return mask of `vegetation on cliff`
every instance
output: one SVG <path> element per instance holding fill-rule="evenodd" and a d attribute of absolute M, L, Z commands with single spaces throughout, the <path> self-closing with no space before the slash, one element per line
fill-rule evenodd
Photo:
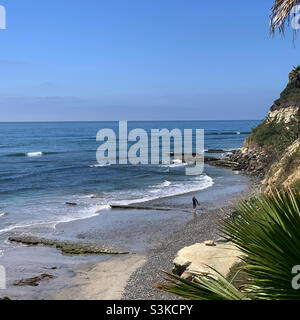
<path fill-rule="evenodd" d="M 252 131 L 252 133 L 248 140 L 250 144 L 257 144 L 261 148 L 265 149 L 266 153 L 273 154 L 273 159 L 276 158 L 282 154 L 288 146 L 290 146 L 298 137 L 298 122 L 293 118 L 288 124 L 288 125 L 282 121 L 278 122 L 272 121 L 271 123 L 267 120 L 262 123 Z"/>
<path fill-rule="evenodd" d="M 265 178 L 265 184 L 269 190 L 275 186 L 276 188 L 287 187 L 291 187 L 300 176 L 298 173 L 300 166 L 300 154 L 297 150 L 296 142 L 298 141 L 300 129 L 299 123 L 300 109 L 300 66 L 293 68 L 289 75 L 289 81 L 286 87 L 280 95 L 280 99 L 276 100 L 270 110 L 268 115 L 264 121 L 252 130 L 251 135 L 247 138 L 241 151 L 234 154 L 230 160 L 238 162 L 241 170 L 251 174 L 256 174 Z"/>
<path fill-rule="evenodd" d="M 286 88 L 282 92 L 279 99 L 275 101 L 273 106 L 271 108 L 268 116 L 265 121 L 253 129 L 252 133 L 247 139 L 246 144 L 251 148 L 259 147 L 260 148 L 266 149 L 266 152 L 276 153 L 280 156 L 287 147 L 291 145 L 298 137 L 299 127 L 298 128 L 300 101 L 300 66 L 293 69 L 289 75 L 289 82 Z"/>
<path fill-rule="evenodd" d="M 282 107 L 288 105 L 300 106 L 300 66 L 292 68 L 294 69 L 289 73 L 289 82 L 286 87 L 282 92 L 280 96 L 280 99 L 275 101 L 273 108 L 272 106 L 273 109 Z"/>
<path fill-rule="evenodd" d="M 300 65 L 291 71 L 289 75 L 289 81 L 287 87 L 282 92 L 279 99 L 275 101 L 266 120 L 255 128 L 254 128 L 252 133 L 248 139 L 248 142 L 253 145 L 257 144 L 260 147 L 266 149 L 266 152 L 276 153 L 280 155 L 284 152 L 286 148 L 290 146 L 298 137 L 299 128 L 298 124 L 299 120 L 299 111 L 297 110 L 300 106 Z M 290 115 L 284 108 L 288 108 Z M 294 113 L 290 111 L 289 109 L 294 109 Z"/>

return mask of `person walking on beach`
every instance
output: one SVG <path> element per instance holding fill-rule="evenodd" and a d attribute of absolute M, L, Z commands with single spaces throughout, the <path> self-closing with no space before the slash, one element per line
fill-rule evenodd
<path fill-rule="evenodd" d="M 193 207 L 195 216 L 197 213 L 197 206 L 200 206 L 200 204 L 195 196 L 194 198 L 193 196 L 192 202 L 193 200 Z"/>

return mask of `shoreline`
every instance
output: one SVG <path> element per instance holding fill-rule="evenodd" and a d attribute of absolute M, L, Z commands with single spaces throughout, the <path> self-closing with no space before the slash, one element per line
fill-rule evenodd
<path fill-rule="evenodd" d="M 163 274 L 162 271 L 171 271 L 173 267 L 173 261 L 179 251 L 185 247 L 189 246 L 209 240 L 217 241 L 220 235 L 217 229 L 216 222 L 218 221 L 220 214 L 229 213 L 232 211 L 232 207 L 239 202 L 241 198 L 249 196 L 257 186 L 257 179 L 249 179 L 249 184 L 247 188 L 242 194 L 234 196 L 226 201 L 223 205 L 216 209 L 206 211 L 198 216 L 193 220 L 189 222 L 179 230 L 169 235 L 155 248 L 149 251 L 147 255 L 147 259 L 146 263 L 132 274 L 127 283 L 122 296 L 122 300 L 181 300 L 176 296 L 159 290 L 154 287 L 154 284 L 162 281 Z"/>
<path fill-rule="evenodd" d="M 253 187 L 253 179 L 242 175 L 237 175 L 229 169 L 216 169 L 215 184 L 211 188 L 178 196 L 165 198 L 140 204 L 141 209 L 124 209 L 120 208 L 105 210 L 99 215 L 85 220 L 68 222 L 59 224 L 56 229 L 56 235 L 67 241 L 87 241 L 91 243 L 102 242 L 132 253 L 124 256 L 98 256 L 82 257 L 78 256 L 70 257 L 62 255 L 57 249 L 40 246 L 33 247 L 19 246 L 10 250 L 2 259 L 1 263 L 8 267 L 9 283 L 8 290 L 0 294 L 12 299 L 49 300 L 82 300 L 156 299 L 175 299 L 153 288 L 153 283 L 158 282 L 163 270 L 171 270 L 173 260 L 177 252 L 185 246 L 208 240 L 215 240 L 217 236 L 215 225 L 216 218 L 221 208 L 229 210 L 236 198 L 240 198 L 241 194 L 247 195 Z M 46 272 L 52 275 L 54 279 L 42 281 L 38 287 L 12 287 L 13 282 L 38 276 Z M 193 219 L 193 213 L 190 207 L 192 194 L 197 196 L 202 206 L 197 217 Z"/>
<path fill-rule="evenodd" d="M 161 240 L 154 248 L 150 248 L 146 253 L 115 257 L 110 258 L 106 261 L 80 265 L 76 271 L 76 275 L 69 286 L 65 288 L 60 292 L 52 295 L 50 299 L 57 300 L 78 300 L 82 299 L 87 300 L 177 300 L 177 297 L 158 290 L 154 286 L 155 283 L 161 281 L 162 270 L 170 271 L 173 266 L 173 261 L 178 251 L 184 247 L 208 240 L 217 240 L 220 236 L 217 230 L 216 225 L 221 210 L 228 213 L 232 210 L 232 206 L 238 202 L 243 197 L 250 195 L 253 190 L 257 185 L 257 182 L 249 178 L 249 183 L 246 189 L 240 195 L 235 195 L 223 202 L 221 206 L 215 209 L 202 212 L 196 217 Z"/>

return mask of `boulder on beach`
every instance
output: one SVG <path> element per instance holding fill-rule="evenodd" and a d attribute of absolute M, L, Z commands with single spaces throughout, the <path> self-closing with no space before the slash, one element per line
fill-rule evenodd
<path fill-rule="evenodd" d="M 214 245 L 208 245 L 204 243 L 198 243 L 188 247 L 181 249 L 174 260 L 174 266 L 173 273 L 177 275 L 181 276 L 186 279 L 192 279 L 194 275 L 201 273 L 209 273 L 210 269 L 208 266 L 212 267 L 218 271 L 226 277 L 230 274 L 230 271 L 232 267 L 240 262 L 241 252 L 231 243 L 216 243 L 210 240 L 210 243 L 214 243 Z"/>

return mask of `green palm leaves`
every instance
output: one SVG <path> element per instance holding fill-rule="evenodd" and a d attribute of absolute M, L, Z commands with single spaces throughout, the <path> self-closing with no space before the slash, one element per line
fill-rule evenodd
<path fill-rule="evenodd" d="M 242 272 L 246 274 L 248 279 L 239 290 L 234 285 L 215 270 L 211 269 L 211 273 L 196 275 L 197 283 L 192 283 L 169 274 L 169 284 L 160 286 L 161 289 L 181 296 L 188 299 L 199 300 L 235 300 L 250 299 L 269 300 L 281 300 L 300 299 L 300 291 L 293 289 L 292 284 L 293 276 L 292 271 L 293 267 L 300 264 L 300 195 L 289 191 L 282 193 L 275 193 L 267 196 L 259 194 L 252 198 L 241 202 L 237 208 L 237 213 L 234 218 L 226 218 L 222 224 L 222 230 L 226 237 L 231 239 L 235 246 L 240 249 L 243 254 L 241 258 L 243 262 Z"/>

